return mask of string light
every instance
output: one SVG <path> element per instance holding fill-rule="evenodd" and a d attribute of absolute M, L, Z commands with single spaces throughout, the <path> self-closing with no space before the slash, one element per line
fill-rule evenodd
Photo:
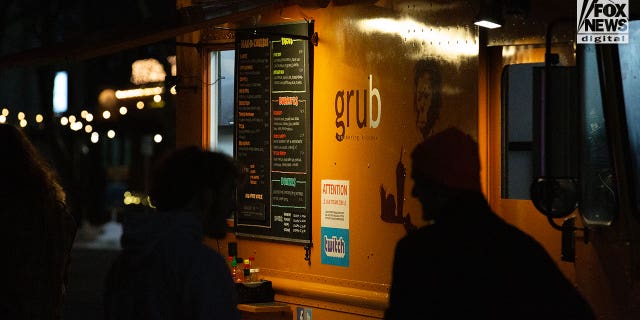
<path fill-rule="evenodd" d="M 80 121 L 76 121 L 72 123 L 71 122 L 70 129 L 74 131 L 78 131 L 83 128 L 83 123 Z"/>
<path fill-rule="evenodd" d="M 66 115 L 56 114 L 56 118 L 58 118 L 59 125 L 64 127 L 68 125 L 69 129 L 75 132 L 81 131 L 83 128 L 85 133 L 90 134 L 89 139 L 92 143 L 98 143 L 100 140 L 100 133 L 94 131 L 94 127 L 88 124 L 89 122 L 93 121 L 94 117 L 92 113 L 86 110 L 81 110 L 79 117 L 75 115 Z M 18 125 L 23 128 L 26 128 L 30 124 L 27 118 L 27 113 L 20 111 L 17 114 Z M 10 122 L 8 115 L 12 113 L 10 109 L 5 107 L 0 110 L 0 123 L 6 123 Z M 45 121 L 45 117 L 39 113 L 35 113 L 33 120 L 38 124 L 40 129 Z M 155 134 L 152 140 L 156 143 L 161 143 L 163 139 L 162 134 Z M 128 107 L 123 105 L 118 110 L 121 115 L 125 115 L 128 114 Z M 108 138 L 114 139 L 117 133 L 113 130 L 109 130 L 105 133 Z M 112 116 L 110 110 L 105 110 L 102 114 L 103 119 L 108 119 Z M 141 110 L 145 108 L 145 104 L 143 100 L 136 103 L 136 108 Z M 157 95 L 153 97 L 155 103 L 162 101 L 161 95 Z M 85 119 L 87 123 L 86 124 L 78 120 Z"/>
<path fill-rule="evenodd" d="M 62 127 L 68 126 L 70 130 L 77 132 L 83 129 L 86 134 L 90 135 L 90 141 L 97 144 L 100 139 L 100 135 L 105 135 L 112 140 L 117 135 L 114 130 L 98 133 L 89 123 L 93 121 L 95 117 L 99 117 L 100 113 L 94 115 L 85 108 L 80 109 L 79 116 L 67 114 L 66 100 L 64 110 L 57 109 L 54 101 L 53 115 L 52 119 L 47 119 L 40 113 L 35 114 L 34 118 L 21 111 L 16 113 L 19 126 L 24 128 L 31 124 L 26 119 L 35 119 L 36 128 L 40 130 L 44 128 L 42 124 L 49 120 L 56 122 Z M 98 96 L 99 106 L 104 110 L 101 115 L 105 120 L 111 118 L 111 112 L 115 110 L 118 100 L 127 99 L 131 102 L 136 101 L 135 106 L 139 111 L 146 108 L 145 101 L 150 103 L 151 107 L 164 107 L 162 94 L 166 91 L 165 86 L 147 86 L 139 88 L 123 90 L 104 89 Z M 163 82 L 166 78 L 163 65 L 153 59 L 136 60 L 132 65 L 132 82 L 135 77 L 136 84 Z M 6 106 L 0 109 L 0 123 L 14 122 L 16 118 L 10 119 L 11 110 Z M 177 72 L 175 55 L 167 58 L 171 66 L 171 74 L 175 77 Z M 129 111 L 127 106 L 123 105 L 117 111 L 123 116 L 127 115 Z M 155 134 L 153 140 L 158 143 L 162 142 L 163 138 L 161 134 Z M 175 86 L 171 92 L 175 95 Z"/>

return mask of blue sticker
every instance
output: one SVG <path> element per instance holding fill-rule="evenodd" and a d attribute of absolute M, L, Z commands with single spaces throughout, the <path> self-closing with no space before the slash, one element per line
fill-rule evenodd
<path fill-rule="evenodd" d="M 321 258 L 321 263 L 326 264 L 349 267 L 349 229 L 322 227 L 321 230 L 321 249 L 322 253 Z"/>

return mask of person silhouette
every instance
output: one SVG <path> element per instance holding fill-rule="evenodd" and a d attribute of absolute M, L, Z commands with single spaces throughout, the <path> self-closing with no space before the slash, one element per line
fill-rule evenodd
<path fill-rule="evenodd" d="M 395 248 L 388 306 L 384 314 L 385 320 L 405 319 L 596 319 L 590 306 L 573 285 L 562 273 L 543 247 L 533 238 L 506 222 L 492 211 L 481 190 L 478 146 L 471 136 L 456 128 L 450 127 L 429 137 L 415 147 L 411 154 L 411 177 L 414 183 L 411 194 L 422 204 L 423 219 L 431 222 L 400 238 Z"/>
<path fill-rule="evenodd" d="M 57 172 L 52 168 L 22 129 L 10 124 L 0 123 L 0 147 L 2 151 L 0 158 L 0 242 L 3 261 L 0 265 L 1 286 L 0 295 L 0 319 L 61 319 L 66 289 L 68 283 L 71 252 L 77 228 L 76 222 L 67 208 L 66 194 L 59 182 Z"/>
<path fill-rule="evenodd" d="M 153 171 L 149 196 L 156 209 L 129 213 L 123 220 L 122 251 L 109 270 L 104 282 L 104 306 L 105 320 L 142 319 L 213 319 L 236 320 L 241 318 L 237 308 L 238 296 L 229 268 L 224 257 L 203 243 L 204 235 L 217 240 L 224 238 L 228 230 L 226 219 L 230 217 L 235 208 L 235 189 L 241 177 L 239 167 L 230 157 L 222 153 L 209 151 L 193 146 L 176 150 L 162 159 Z"/>

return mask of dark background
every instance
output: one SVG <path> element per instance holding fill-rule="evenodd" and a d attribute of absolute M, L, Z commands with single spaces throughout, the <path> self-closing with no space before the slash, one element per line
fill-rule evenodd
<path fill-rule="evenodd" d="M 116 0 L 105 2 L 74 0 L 2 0 L 0 4 L 0 109 L 6 108 L 10 110 L 7 122 L 17 124 L 17 113 L 23 111 L 30 123 L 25 129 L 39 148 L 57 170 L 67 193 L 68 204 L 77 221 L 100 225 L 111 219 L 112 207 L 121 205 L 108 190 L 125 188 L 143 193 L 146 187 L 145 175 L 154 158 L 172 145 L 174 123 L 172 97 L 166 93 L 164 107 L 138 111 L 131 102 L 127 116 L 120 116 L 112 110 L 113 117 L 108 121 L 101 119 L 97 97 L 103 89 L 128 89 L 136 87 L 130 82 L 132 62 L 141 59 L 154 58 L 163 64 L 167 73 L 171 70 L 166 57 L 175 56 L 175 38 L 149 43 L 135 44 L 136 35 L 152 32 L 175 23 L 178 17 L 174 0 Z M 109 128 L 116 129 L 117 137 L 110 142 L 103 138 L 96 145 L 89 142 L 88 135 L 82 131 L 74 132 L 59 124 L 59 118 L 52 113 L 52 92 L 55 73 L 62 70 L 68 72 L 68 110 L 66 114 L 79 116 L 81 110 L 86 110 L 94 114 L 94 131 Z M 162 144 L 154 144 L 151 153 L 142 151 L 150 135 L 158 132 L 164 135 Z M 132 38 L 133 43 L 119 49 L 102 49 L 102 45 Z M 43 114 L 45 121 L 38 125 L 33 121 L 35 114 Z"/>

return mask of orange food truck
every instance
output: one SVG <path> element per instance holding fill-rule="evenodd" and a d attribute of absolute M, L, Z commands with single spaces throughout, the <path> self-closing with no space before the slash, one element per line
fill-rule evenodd
<path fill-rule="evenodd" d="M 420 202 L 410 194 L 413 187 L 410 154 L 417 144 L 447 128 L 456 127 L 474 138 L 479 145 L 482 190 L 495 214 L 540 242 L 562 272 L 590 304 L 598 319 L 640 320 L 640 39 L 639 0 L 433 0 L 175 0 L 178 19 L 167 19 L 159 24 L 143 23 L 94 38 L 55 44 L 59 33 L 43 33 L 43 47 L 0 57 L 0 69 L 23 65 L 29 68 L 59 60 L 61 64 L 47 67 L 38 86 L 29 76 L 11 86 L 17 88 L 25 83 L 49 92 L 47 73 L 70 61 L 86 59 L 169 39 L 176 41 L 175 71 L 156 90 L 171 89 L 167 112 L 175 112 L 175 137 L 166 137 L 169 148 L 194 145 L 227 153 L 242 165 L 247 181 L 235 191 L 236 209 L 225 240 L 206 239 L 208 246 L 242 265 L 249 261 L 248 282 L 238 284 L 243 319 L 347 320 L 382 319 L 388 305 L 395 245 L 411 230 L 432 223 L 423 220 Z M 86 318 L 89 311 L 101 314 L 99 288 L 84 289 L 91 284 L 101 288 L 103 274 L 117 250 L 87 251 L 84 258 L 75 247 L 70 283 L 67 299 L 68 309 Z M 55 25 L 77 13 L 52 17 L 54 10 L 42 10 Z M 150 149 L 135 143 L 133 155 L 148 152 L 143 159 L 149 164 Z M 114 92 L 99 99 L 106 105 L 117 102 Z M 87 260 L 104 271 L 81 267 Z M 421 265 L 415 265 L 415 277 L 423 277 Z M 46 25 L 34 24 L 27 29 L 41 31 Z M 72 83 L 84 83 L 83 71 Z M 24 43 L 39 43 L 26 35 Z M 29 91 L 20 87 L 20 100 Z M 9 42 L 14 28 L 6 28 Z M 146 168 L 132 173 L 146 175 Z"/>
<path fill-rule="evenodd" d="M 227 152 L 245 166 L 248 182 L 237 193 L 237 209 L 226 240 L 207 242 L 224 255 L 251 258 L 259 279 L 271 280 L 275 303 L 239 305 L 246 319 L 381 319 L 388 302 L 394 246 L 409 228 L 423 226 L 420 203 L 411 196 L 410 151 L 430 135 L 453 125 L 474 137 L 480 146 L 482 188 L 491 206 L 500 217 L 537 239 L 589 302 L 600 319 L 638 319 L 640 315 L 640 236 L 639 187 L 638 56 L 640 41 L 636 1 L 611 1 L 626 4 L 625 19 L 597 18 L 588 8 L 596 1 L 394 1 L 388 0 L 176 1 L 187 22 L 196 28 L 177 36 L 176 119 L 176 146 L 195 144 Z M 473 23 L 484 14 L 502 25 L 491 30 Z M 605 20 L 618 23 L 605 34 L 596 26 Z"/>

